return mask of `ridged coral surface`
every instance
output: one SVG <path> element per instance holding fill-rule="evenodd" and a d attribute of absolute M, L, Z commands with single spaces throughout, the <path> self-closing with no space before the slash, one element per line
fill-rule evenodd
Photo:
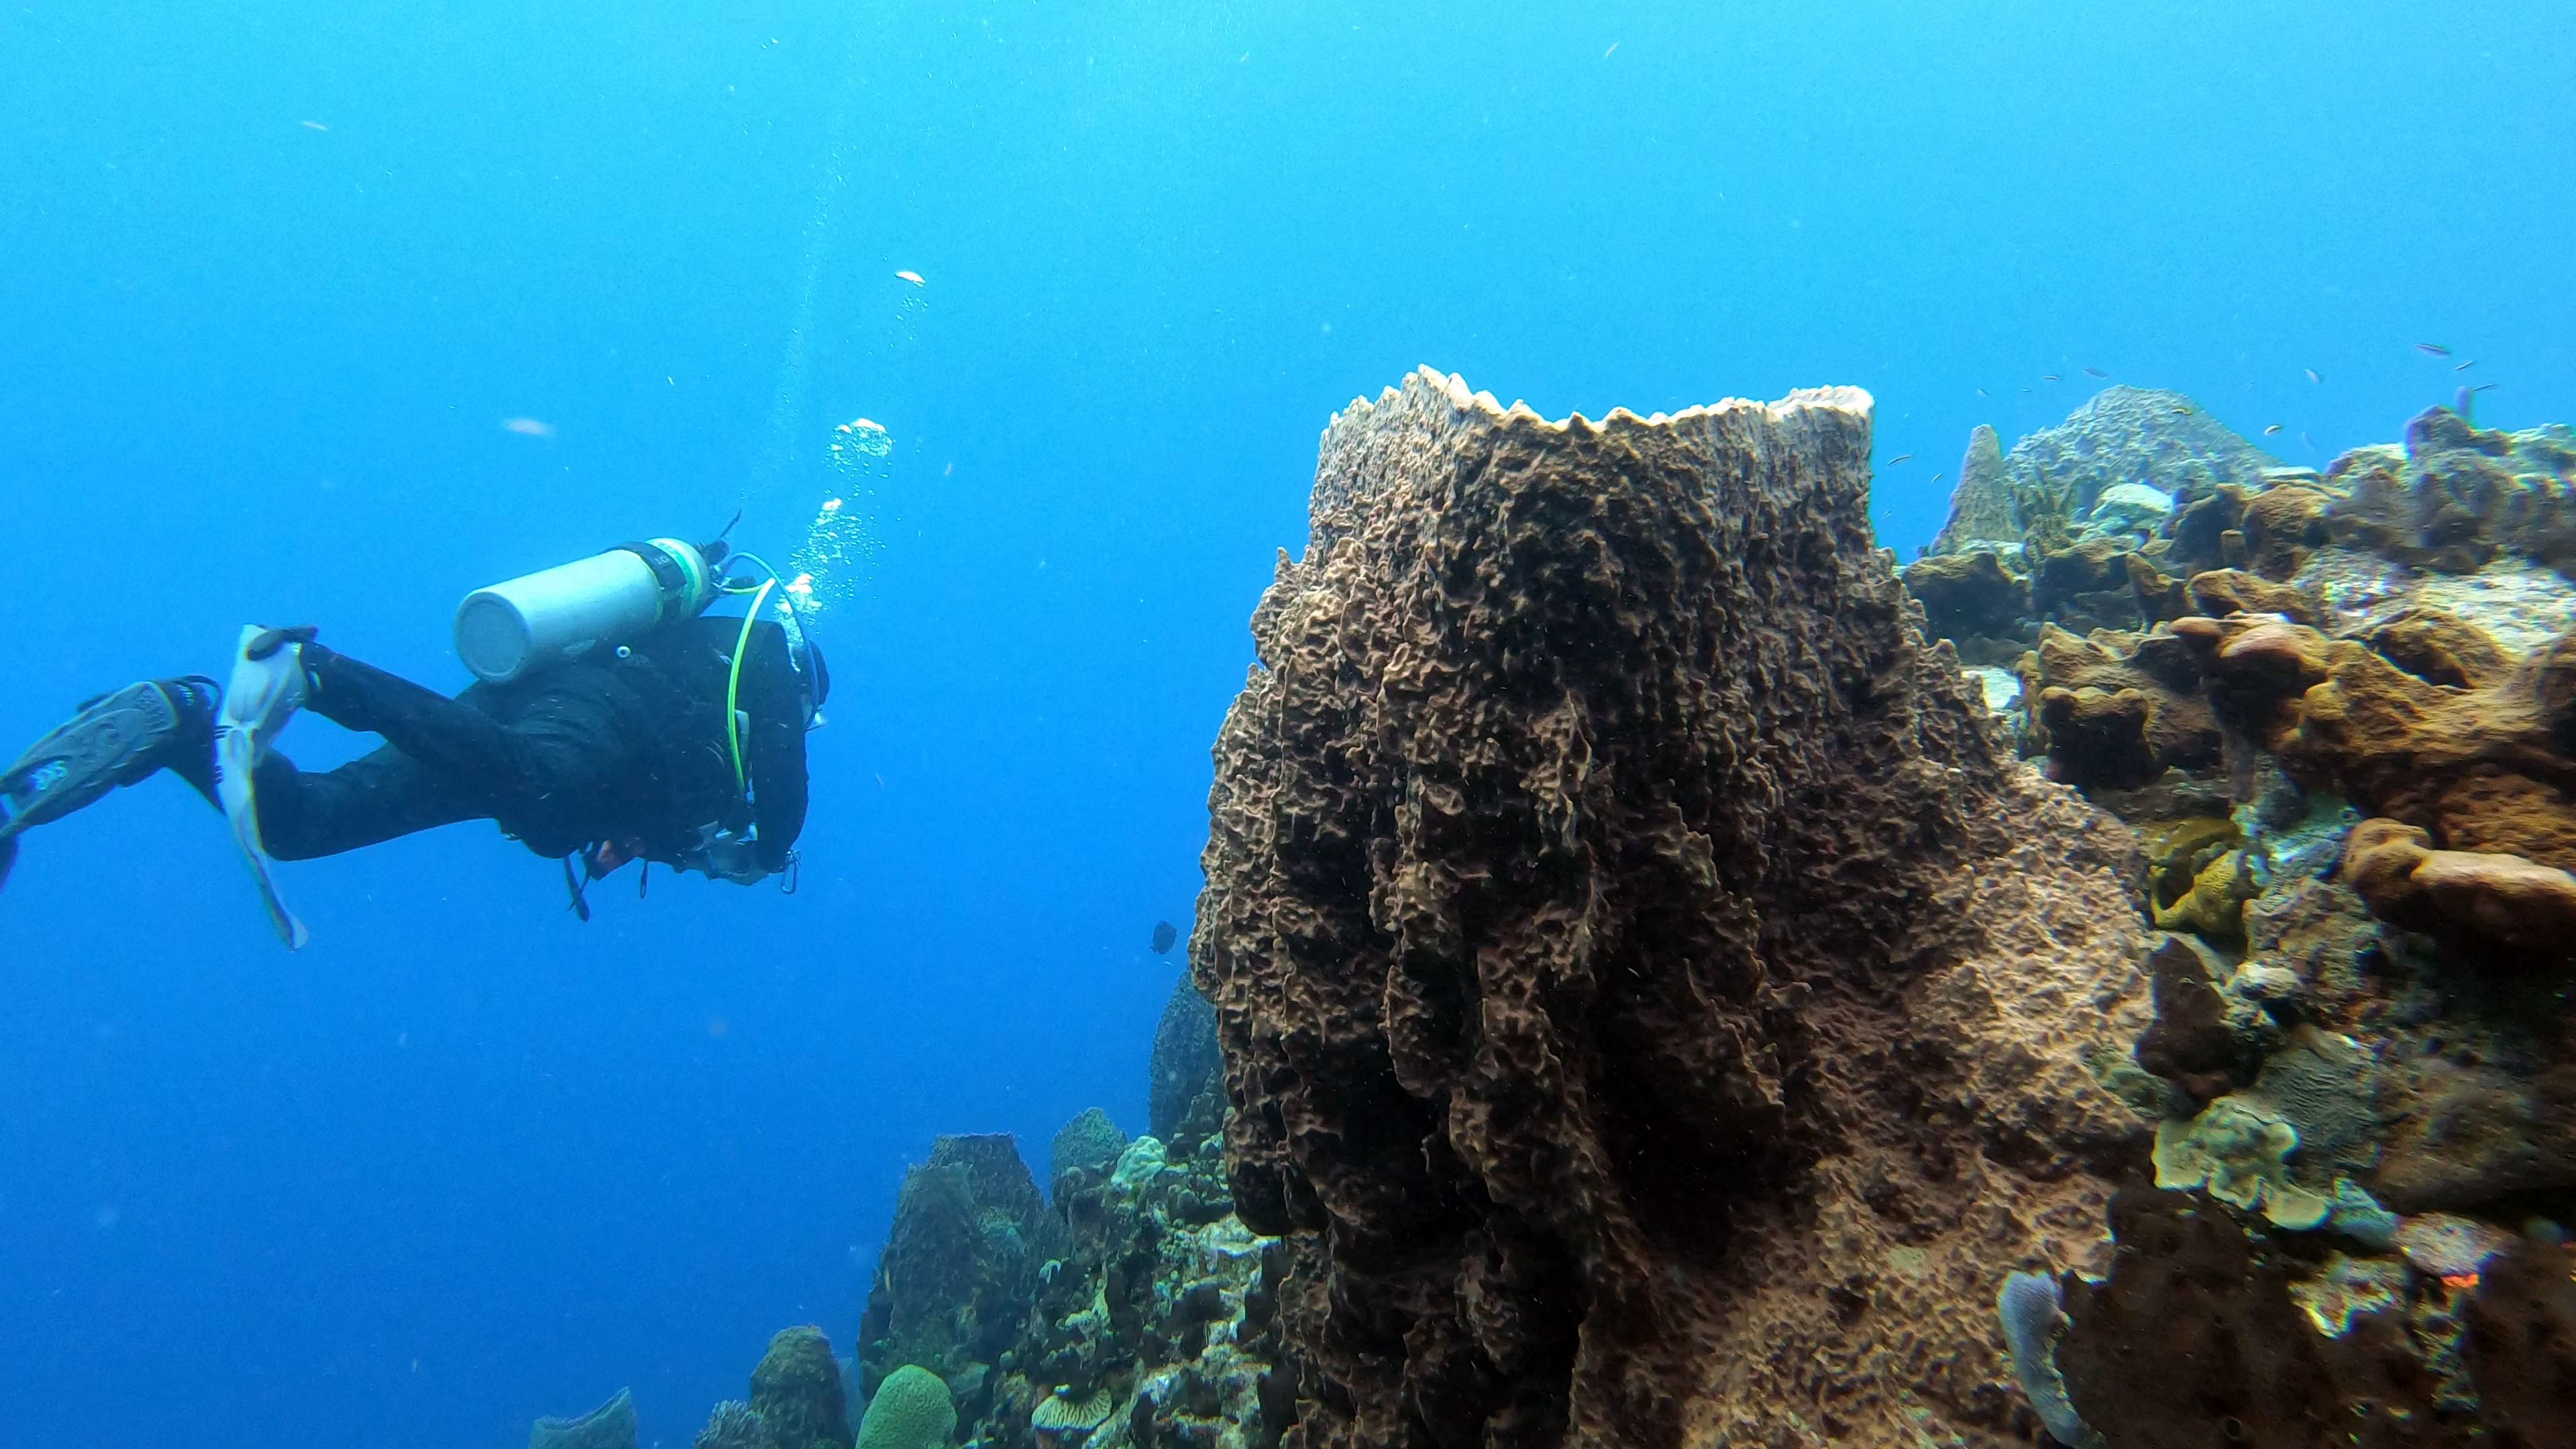
<path fill-rule="evenodd" d="M 1226 1045 L 1234 1197 L 1247 1226 L 1298 1235 L 1301 1267 L 1281 1306 L 1305 1372 L 1296 1433 L 1308 1444 L 1600 1445 L 2028 1442 L 1991 1307 L 2008 1269 L 2099 1262 L 2111 1164 L 2144 1158 L 2146 1124 L 2087 1070 L 2121 1060 L 2148 1020 L 2129 836 L 2006 757 L 1945 655 L 1930 650 L 1866 519 L 1870 399 L 1844 388 L 1648 417 L 1552 423 L 1427 370 L 1338 417 L 1323 439 L 1307 557 L 1282 565 L 1253 622 L 1261 660 L 1222 730 L 1194 962 Z"/>

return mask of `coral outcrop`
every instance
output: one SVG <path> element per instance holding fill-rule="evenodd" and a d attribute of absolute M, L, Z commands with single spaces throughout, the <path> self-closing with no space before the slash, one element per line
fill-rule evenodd
<path fill-rule="evenodd" d="M 761 1418 L 779 1449 L 849 1449 L 849 1418 L 840 1368 L 824 1330 L 809 1324 L 777 1332 L 751 1378 L 749 1408 Z"/>
<path fill-rule="evenodd" d="M 1251 1232 L 1234 1213 L 1221 1158 L 1218 1096 L 1202 1089 L 1168 1135 L 1124 1139 L 1095 1108 L 1058 1135 L 1067 1146 L 1052 1204 L 1036 1205 L 1027 1170 L 1007 1138 L 944 1138 L 907 1184 L 862 1329 L 863 1377 L 873 1392 L 859 1442 L 866 1449 L 882 1412 L 911 1423 L 920 1413 L 885 1407 L 899 1382 L 914 1400 L 931 1389 L 965 1442 L 991 1449 L 1270 1448 L 1293 1420 L 1295 1370 L 1279 1344 L 1278 1293 L 1289 1262 L 1278 1240 Z M 983 1229 L 980 1247 L 958 1231 L 969 1220 Z"/>
<path fill-rule="evenodd" d="M 1060 1129 L 1050 1145 L 1049 1176 L 1051 1190 L 1060 1197 L 1066 1190 L 1066 1180 L 1078 1174 L 1095 1178 L 1111 1169 L 1130 1142 L 1103 1109 L 1091 1107 Z"/>
<path fill-rule="evenodd" d="M 1295 1405 L 1307 1445 L 2006 1443 L 2028 1422 L 1992 1319 L 1998 1284 L 2017 1264 L 2094 1262 L 2112 1176 L 2147 1155 L 2148 1120 L 2108 1084 L 2153 1086 L 2125 1057 L 2149 1022 L 2137 856 L 2124 831 L 2012 763 L 1943 651 L 1929 649 L 1865 518 L 1870 401 L 1846 389 L 1655 416 L 1551 423 L 1426 370 L 1337 418 L 1323 439 L 1307 556 L 1282 564 L 1253 621 L 1260 660 L 1222 731 L 1193 961 L 1225 1042 L 1233 1197 L 1247 1227 L 1289 1239 L 1280 1313 L 1305 1372 Z"/>
<path fill-rule="evenodd" d="M 2576 875 L 2510 854 L 2430 849 L 2428 831 L 2395 820 L 2373 819 L 2353 830 L 2346 853 L 2346 874 L 2376 916 L 2404 928 L 2455 935 L 2517 955 L 2563 959 L 2576 954 Z"/>
<path fill-rule="evenodd" d="M 1174 1138 L 1200 1098 L 1222 1093 L 1222 1066 L 1214 1011 L 1185 975 L 1176 982 L 1157 1029 L 1150 1062 L 1149 1134 L 1168 1142 Z M 1211 1101 L 1208 1111 L 1218 1110 Z"/>
<path fill-rule="evenodd" d="M 926 1163 L 908 1172 L 863 1315 L 858 1342 L 863 1397 L 871 1397 L 889 1374 L 906 1365 L 920 1366 L 946 1380 L 959 1398 L 973 1403 L 991 1369 L 1020 1340 L 1047 1264 L 1070 1250 L 1063 1223 L 1046 1205 L 1010 1137 L 997 1135 L 939 1137 Z"/>

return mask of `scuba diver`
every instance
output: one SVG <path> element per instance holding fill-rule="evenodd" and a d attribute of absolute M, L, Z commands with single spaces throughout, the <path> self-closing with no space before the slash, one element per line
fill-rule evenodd
<path fill-rule="evenodd" d="M 141 682 L 90 701 L 0 774 L 0 883 L 14 861 L 19 836 L 167 768 L 225 813 L 283 940 L 300 948 L 306 932 L 279 899 L 268 863 L 331 855 L 458 821 L 487 818 L 538 854 L 562 860 L 573 911 L 589 920 L 584 887 L 633 859 L 747 884 L 779 875 L 791 891 L 808 794 L 804 734 L 820 725 L 829 672 L 774 570 L 752 554 L 729 555 L 768 574 L 764 581 L 731 576 L 722 539 L 697 547 L 671 538 L 634 543 L 468 595 L 454 622 L 458 655 L 479 680 L 453 699 L 327 648 L 312 628 L 243 628 L 228 685 L 201 675 Z M 308 774 L 270 747 L 299 708 L 384 739 L 384 747 L 332 770 Z M 751 595 L 740 618 L 704 613 L 726 594 Z"/>

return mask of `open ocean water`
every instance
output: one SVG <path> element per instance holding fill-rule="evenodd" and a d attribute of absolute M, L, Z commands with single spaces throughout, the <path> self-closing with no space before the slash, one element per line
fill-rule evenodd
<path fill-rule="evenodd" d="M 798 892 L 614 876 L 579 924 L 553 865 L 474 823 L 280 871 L 313 944 L 281 950 L 215 813 L 166 777 L 33 834 L 0 902 L 0 1444 L 101 1449 L 517 1446 L 537 1414 L 578 1412 L 633 1384 L 648 1444 L 681 1445 L 783 1324 L 815 1320 L 846 1350 L 902 1171 L 940 1131 L 1009 1130 L 1032 1152 L 1085 1105 L 1142 1129 L 1147 1045 L 1181 959 L 1148 948 L 1197 893 L 1211 738 L 1251 659 L 1246 622 L 1281 548 L 1300 549 L 1316 434 L 1333 410 L 1427 362 L 1556 417 L 1857 383 L 1877 396 L 1880 539 L 1907 556 L 1937 528 L 1971 426 L 2018 437 L 2110 381 L 2179 389 L 2291 462 L 2320 464 L 2478 380 L 2482 423 L 2576 418 L 2576 124 L 2564 3 L 1901 4 L 749 3 L 96 4 L 0 7 L 0 513 L 14 567 L 0 606 L 0 755 L 127 680 L 220 669 L 241 623 L 317 623 L 330 646 L 449 692 L 467 683 L 447 631 L 464 592 L 634 537 L 716 531 L 781 561 L 811 544 L 834 678 Z M 310 768 L 366 745 L 308 716 L 282 746 Z"/>

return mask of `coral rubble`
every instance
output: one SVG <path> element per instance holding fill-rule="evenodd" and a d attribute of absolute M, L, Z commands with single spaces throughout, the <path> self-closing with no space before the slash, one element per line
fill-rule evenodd
<path fill-rule="evenodd" d="M 2152 1080 L 2123 1060 L 2149 1021 L 2136 855 L 2119 827 L 2013 763 L 1946 652 L 1929 648 L 1865 517 L 1870 400 L 1847 388 L 1658 416 L 1550 423 L 1427 371 L 1339 416 L 1324 437 L 1307 556 L 1286 560 L 1253 620 L 1260 659 L 1222 732 L 1193 962 L 1225 1043 L 1233 1199 L 1250 1229 L 1285 1235 L 1291 1268 L 1278 1309 L 1305 1370 L 1295 1403 L 1305 1444 L 2005 1443 L 2027 1418 L 1993 1323 L 1997 1284 L 2017 1264 L 2092 1262 L 2114 1174 L 2147 1154 L 2148 1120 L 2117 1090 Z"/>

